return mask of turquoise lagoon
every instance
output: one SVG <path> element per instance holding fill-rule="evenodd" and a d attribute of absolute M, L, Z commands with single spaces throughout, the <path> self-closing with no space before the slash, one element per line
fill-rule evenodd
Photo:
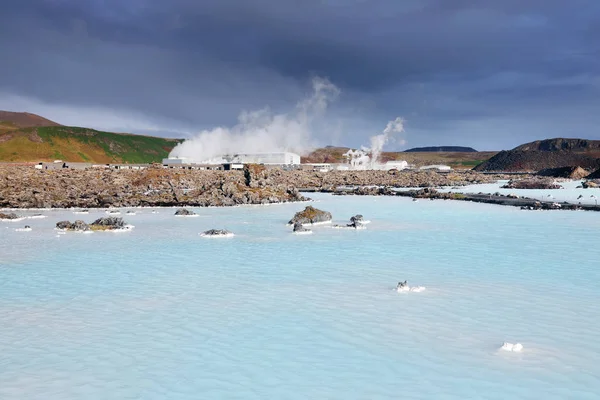
<path fill-rule="evenodd" d="M 336 230 L 326 225 L 314 227 L 312 235 L 294 236 L 285 222 L 307 204 L 198 209 L 199 218 L 175 218 L 173 209 L 139 210 L 136 216 L 121 215 L 136 228 L 129 232 L 57 235 L 53 224 L 62 219 L 93 219 L 107 214 L 96 210 L 87 215 L 75 215 L 70 211 L 42 211 L 48 218 L 0 223 L 0 399 L 417 399 L 600 399 L 600 250 L 598 246 L 600 213 L 575 211 L 522 211 L 517 208 L 441 200 L 413 202 L 408 198 L 313 195 L 315 206 L 332 212 L 336 221 L 344 222 L 358 212 L 371 221 L 366 230 Z M 237 234 L 231 239 L 206 239 L 197 234 L 209 228 L 226 228 Z M 422 293 L 397 293 L 393 289 L 398 280 L 428 288 Z M 524 344 L 521 354 L 498 350 L 504 341 Z M 31 232 L 14 231 L 26 224 L 33 226 Z"/>

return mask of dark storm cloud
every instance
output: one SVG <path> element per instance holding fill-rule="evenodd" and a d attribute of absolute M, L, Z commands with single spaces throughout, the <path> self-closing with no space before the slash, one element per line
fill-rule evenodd
<path fill-rule="evenodd" d="M 0 46 L 7 58 L 0 65 L 0 92 L 60 105 L 64 109 L 78 107 L 114 111 L 122 118 L 134 114 L 159 130 L 194 130 L 232 122 L 240 109 L 255 109 L 266 105 L 284 109 L 301 97 L 311 76 L 326 76 L 343 91 L 335 116 L 346 119 L 342 141 L 356 146 L 399 114 L 407 119 L 408 145 L 443 144 L 469 144 L 483 148 L 508 147 L 575 126 L 587 137 L 600 138 L 600 133 L 592 128 L 600 122 L 593 109 L 600 106 L 600 3 L 593 0 L 510 0 L 348 1 L 187 0 L 46 0 L 14 0 L 5 5 L 0 16 Z"/>

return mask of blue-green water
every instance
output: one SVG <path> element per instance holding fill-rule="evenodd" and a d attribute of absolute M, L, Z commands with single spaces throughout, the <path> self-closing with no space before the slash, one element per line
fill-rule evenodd
<path fill-rule="evenodd" d="M 597 246 L 600 214 L 588 212 L 524 212 L 515 208 L 449 201 L 412 201 L 402 198 L 310 195 L 319 201 L 312 205 L 331 211 L 340 224 L 359 212 L 372 221 L 366 230 L 335 230 L 328 226 L 313 227 L 314 235 L 295 236 L 285 224 L 304 204 L 196 210 L 200 218 L 175 218 L 172 209 L 161 209 L 157 215 L 141 209 L 136 216 L 121 215 L 136 227 L 130 232 L 57 235 L 53 224 L 62 219 L 93 221 L 105 212 L 76 215 L 69 211 L 42 211 L 49 218 L 0 223 L 0 399 L 397 399 L 598 399 L 600 391 L 600 250 Z M 197 234 L 209 228 L 227 228 L 237 235 L 229 239 L 204 239 Z M 422 293 L 398 293 L 392 290 L 398 280 L 428 288 Z M 522 353 L 498 351 L 504 341 L 523 343 Z M 33 232 L 14 232 L 24 224 L 32 225 Z"/>

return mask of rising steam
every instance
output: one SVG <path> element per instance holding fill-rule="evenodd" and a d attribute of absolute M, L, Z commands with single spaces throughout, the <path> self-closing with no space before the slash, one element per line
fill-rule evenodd
<path fill-rule="evenodd" d="M 396 133 L 402 133 L 404 130 L 404 121 L 402 117 L 397 117 L 395 120 L 389 121 L 384 130 L 382 134 L 374 136 L 370 138 L 371 148 L 370 146 L 371 156 L 371 163 L 377 163 L 381 154 L 383 148 L 389 141 L 394 139 L 393 136 Z M 401 139 L 401 144 L 405 144 L 405 141 Z"/>
<path fill-rule="evenodd" d="M 213 160 L 223 155 L 231 155 L 241 153 L 254 153 L 292 151 L 301 154 L 313 146 L 312 125 L 315 119 L 323 116 L 329 104 L 336 99 L 340 91 L 337 87 L 326 79 L 316 78 L 312 81 L 313 95 L 297 104 L 294 111 L 286 114 L 274 114 L 268 107 L 261 110 L 250 112 L 243 111 L 239 116 L 237 124 L 231 128 L 223 127 L 218 127 L 211 130 L 206 130 L 176 146 L 171 152 L 169 157 L 187 158 L 199 162 Z"/>
<path fill-rule="evenodd" d="M 395 120 L 389 121 L 381 134 L 370 137 L 370 147 L 363 146 L 360 150 L 349 150 L 345 155 L 349 160 L 352 167 L 356 169 L 380 169 L 379 158 L 385 145 L 390 141 L 394 141 L 394 134 L 401 133 L 404 131 L 404 119 L 398 116 Z M 403 139 L 398 140 L 401 145 L 403 145 L 407 142 Z"/>

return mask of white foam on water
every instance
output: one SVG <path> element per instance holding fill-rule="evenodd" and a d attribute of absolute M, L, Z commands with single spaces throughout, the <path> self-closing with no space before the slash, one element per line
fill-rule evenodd
<path fill-rule="evenodd" d="M 26 217 L 18 217 L 20 218 L 10 219 L 0 219 L 1 222 L 17 222 L 22 221 L 26 219 Z"/>
<path fill-rule="evenodd" d="M 28 232 L 32 231 L 32 228 L 28 227 L 30 228 L 16 228 L 15 231 L 20 232 Z"/>
<path fill-rule="evenodd" d="M 113 215 L 120 215 L 121 213 L 121 212 L 117 210 L 118 211 L 113 210 L 110 210 L 106 211 L 106 214 Z"/>
<path fill-rule="evenodd" d="M 292 232 L 293 234 L 298 235 L 304 235 L 313 234 L 313 231 L 311 230 L 307 230 L 305 231 L 300 231 Z"/>
<path fill-rule="evenodd" d="M 185 218 L 183 217 L 187 218 L 198 217 L 201 215 L 197 214 L 192 214 L 194 215 L 175 215 L 175 217 L 180 217 Z"/>
<path fill-rule="evenodd" d="M 515 343 L 515 344 L 507 342 L 504 342 L 500 349 L 501 350 L 511 352 L 521 352 L 523 349 L 523 345 L 519 343 Z"/>
<path fill-rule="evenodd" d="M 73 214 L 87 214 L 85 215 L 89 214 L 89 211 L 73 211 Z"/>
<path fill-rule="evenodd" d="M 114 233 L 123 232 L 128 232 L 132 230 L 136 226 L 128 224 L 121 228 L 115 229 L 111 229 L 99 231 L 100 232 L 116 232 Z"/>
<path fill-rule="evenodd" d="M 333 229 L 339 229 L 358 230 L 362 230 L 366 229 L 366 226 L 363 226 L 359 225 L 355 227 L 355 226 L 338 225 L 334 225 L 330 227 Z"/>
<path fill-rule="evenodd" d="M 48 217 L 45 215 L 35 215 L 26 217 L 28 219 L 43 219 Z"/>
<path fill-rule="evenodd" d="M 422 292 L 426 290 L 427 289 L 423 286 L 417 286 L 413 287 L 405 286 L 404 287 L 400 287 L 396 288 L 396 290 L 398 293 L 405 292 Z"/>
<path fill-rule="evenodd" d="M 306 226 L 314 226 L 323 225 L 332 224 L 332 220 L 328 220 L 328 221 L 317 222 L 313 223 L 304 223 L 301 225 Z M 289 226 L 293 226 L 293 224 L 288 223 L 285 225 Z"/>

